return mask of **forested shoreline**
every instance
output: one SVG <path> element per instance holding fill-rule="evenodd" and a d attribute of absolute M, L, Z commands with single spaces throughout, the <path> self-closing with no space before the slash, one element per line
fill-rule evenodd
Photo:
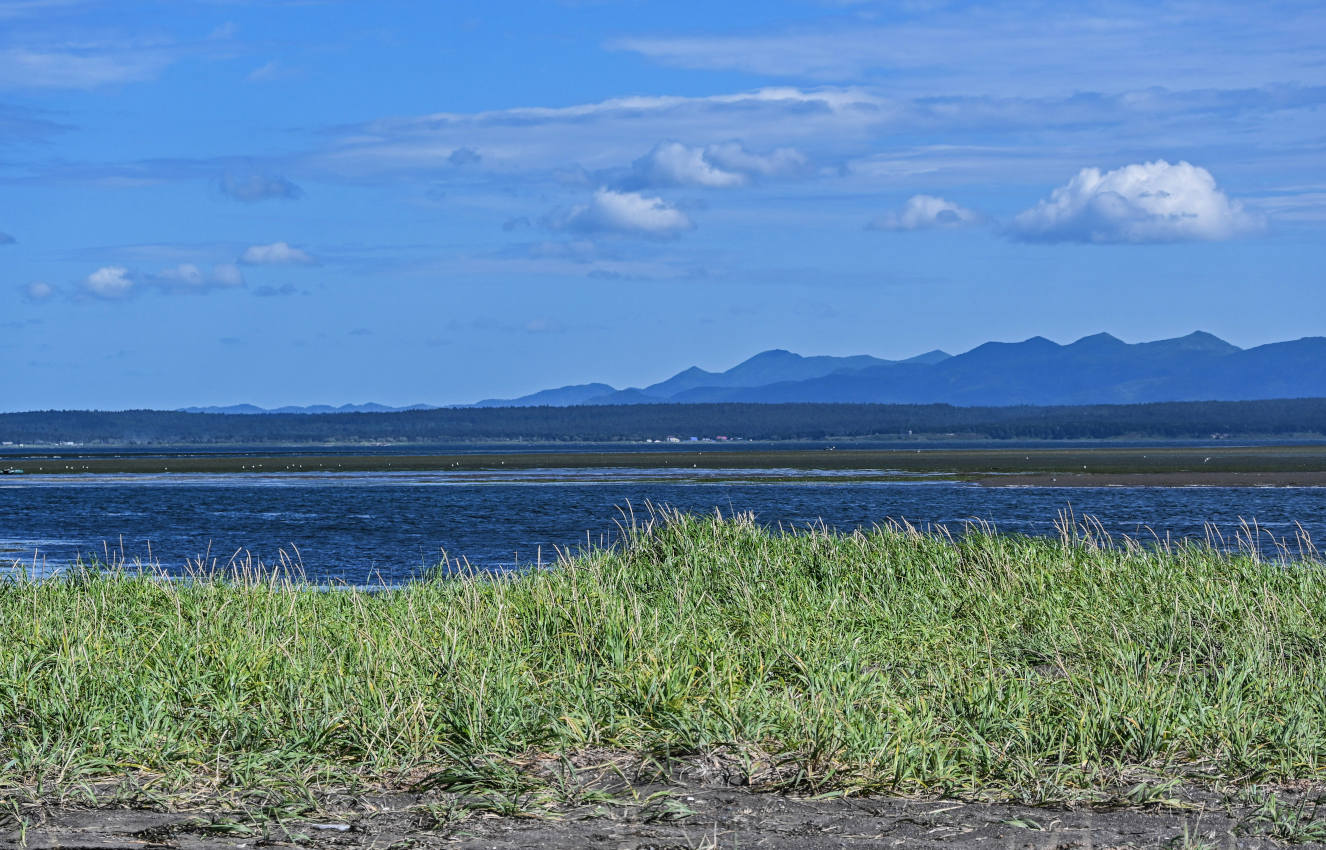
<path fill-rule="evenodd" d="M 995 439 L 1059 439 L 1273 437 L 1326 435 L 1326 398 L 1229 402 L 1183 402 L 1128 405 L 965 407 L 946 405 L 809 404 L 721 404 L 432 409 L 384 413 L 293 414 L 244 415 L 142 410 L 112 411 L 37 411 L 0 414 L 0 441 L 11 444 L 72 443 L 114 445 L 312 444 L 390 442 L 403 444 L 457 441 L 636 441 L 694 437 L 763 440 L 954 437 Z"/>

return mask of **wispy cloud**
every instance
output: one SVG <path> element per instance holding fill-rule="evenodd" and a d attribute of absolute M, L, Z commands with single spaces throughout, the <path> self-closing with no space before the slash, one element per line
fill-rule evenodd
<path fill-rule="evenodd" d="M 174 52 L 155 45 L 117 45 L 94 43 L 69 45 L 40 49 L 23 46 L 0 47 L 0 87 L 12 89 L 93 89 L 109 85 L 137 82 L 153 78 L 176 59 Z"/>
<path fill-rule="evenodd" d="M 529 107 L 473 113 L 441 113 L 410 118 L 384 119 L 346 128 L 330 149 L 312 156 L 308 165 L 342 176 L 382 175 L 391 173 L 444 172 L 458 164 L 452 159 L 468 148 L 482 154 L 482 165 L 492 173 L 567 169 L 572 163 L 591 171 L 626 166 L 665 139 L 704 149 L 700 157 L 713 169 L 750 176 L 793 165 L 797 155 L 787 150 L 758 155 L 731 144 L 734 139 L 754 139 L 760 148 L 793 148 L 804 139 L 862 141 L 869 128 L 888 117 L 883 100 L 869 93 L 850 89 L 801 90 L 794 88 L 770 88 L 747 92 L 701 97 L 666 96 L 626 97 L 556 108 Z"/>
<path fill-rule="evenodd" d="M 0 144 L 10 142 L 43 140 L 71 128 L 48 118 L 47 113 L 37 108 L 0 103 Z"/>
<path fill-rule="evenodd" d="M 264 245 L 256 245 L 248 247 L 241 255 L 240 262 L 247 265 L 311 265 L 316 263 L 315 258 L 306 251 L 291 246 L 287 243 L 282 241 Z"/>
<path fill-rule="evenodd" d="M 889 231 L 902 231 L 960 227 L 980 223 L 983 217 L 974 211 L 939 197 L 921 194 L 911 197 L 898 212 L 889 212 L 870 223 L 870 229 Z"/>
<path fill-rule="evenodd" d="M 1191 3 L 1122 1 L 1104 8 L 1067 4 L 963 4 L 961 8 L 912 15 L 894 8 L 890 23 L 870 25 L 854 19 L 792 30 L 737 33 L 626 37 L 608 41 L 608 48 L 634 52 L 664 64 L 684 68 L 735 71 L 784 78 L 859 81 L 885 71 L 893 91 L 938 93 L 1065 92 L 1080 88 L 1084 79 L 1096 90 L 1146 87 L 1161 79 L 1172 85 L 1201 87 L 1244 86 L 1315 78 L 1319 74 L 1320 36 L 1326 26 L 1326 13 L 1318 2 L 1281 2 L 1264 14 L 1249 14 L 1245 4 L 1230 2 Z M 1072 67 L 1071 76 L 1058 72 Z"/>
<path fill-rule="evenodd" d="M 245 82 L 258 84 L 293 79 L 303 76 L 305 72 L 300 68 L 292 67 L 277 60 L 271 60 L 255 68 L 245 75 Z"/>
<path fill-rule="evenodd" d="M 1209 171 L 1182 161 L 1174 164 L 1159 160 L 1103 172 L 1095 168 L 1086 168 L 1044 200 L 1014 218 L 1009 229 L 1010 236 L 1023 241 L 1042 242 L 1130 243 L 1223 240 L 1259 229 L 1265 222 L 1222 193 Z"/>
<path fill-rule="evenodd" d="M 49 14 L 61 10 L 87 6 L 91 0 L 0 0 L 0 20 L 10 20 Z"/>
<path fill-rule="evenodd" d="M 588 203 L 550 214 L 545 223 L 552 229 L 583 233 L 610 233 L 657 238 L 672 238 L 683 232 L 694 228 L 694 224 L 686 214 L 657 197 L 651 197 L 633 192 L 620 192 L 602 188 L 596 191 Z"/>

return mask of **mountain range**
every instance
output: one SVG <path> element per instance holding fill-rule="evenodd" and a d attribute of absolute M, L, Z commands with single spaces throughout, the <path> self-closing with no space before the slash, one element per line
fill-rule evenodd
<path fill-rule="evenodd" d="M 1326 337 L 1308 337 L 1244 349 L 1198 330 L 1184 337 L 1130 344 L 1104 332 L 1063 345 L 1039 336 L 1015 343 L 987 342 L 955 357 L 937 349 L 905 360 L 887 360 L 871 356 L 803 356 L 781 349 L 764 351 L 722 372 L 713 372 L 692 366 L 656 384 L 619 389 L 604 383 L 568 385 L 509 399 L 485 399 L 467 407 L 511 407 L 688 403 L 884 403 L 978 406 L 1116 404 L 1181 401 L 1237 401 L 1262 399 L 1326 397 Z M 184 408 L 186 412 L 229 413 L 345 413 L 434 409 L 426 404 L 398 407 L 369 403 L 264 409 L 253 405 Z"/>
<path fill-rule="evenodd" d="M 988 342 L 955 357 L 938 350 L 897 362 L 863 355 L 844 357 L 806 357 L 784 350 L 765 351 L 721 373 L 692 367 L 658 383 L 640 388 L 617 389 L 602 383 L 565 386 L 511 399 L 488 399 L 476 403 L 480 407 L 744 402 L 767 403 L 945 403 L 964 406 L 1060 405 L 1326 397 L 1326 337 L 1308 337 L 1243 349 L 1201 330 L 1179 338 L 1130 344 L 1104 332 L 1063 345 L 1039 336 L 1015 343 Z"/>

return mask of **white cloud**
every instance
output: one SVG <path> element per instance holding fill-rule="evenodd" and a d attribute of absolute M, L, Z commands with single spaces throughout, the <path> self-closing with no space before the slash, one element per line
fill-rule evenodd
<path fill-rule="evenodd" d="M 27 285 L 24 289 L 24 293 L 27 299 L 31 301 L 43 301 L 48 299 L 54 295 L 55 291 L 54 287 L 47 283 L 43 282 L 35 282 Z"/>
<path fill-rule="evenodd" d="M 249 82 L 259 82 L 271 80 L 276 78 L 282 74 L 282 68 L 276 60 L 271 60 L 249 72 L 244 79 Z"/>
<path fill-rule="evenodd" d="M 236 265 L 229 263 L 214 265 L 210 273 L 206 273 L 193 263 L 184 263 L 172 268 L 164 270 L 150 278 L 149 282 L 169 291 L 180 292 L 203 292 L 211 289 L 243 287 L 245 283 L 242 273 Z"/>
<path fill-rule="evenodd" d="M 1085 91 L 1047 96 L 991 96 L 982 85 L 947 97 L 925 87 L 910 94 L 891 77 L 887 87 L 777 87 L 696 97 L 673 96 L 623 97 L 550 108 L 522 108 L 386 118 L 337 130 L 326 149 L 299 162 L 300 170 L 328 180 L 403 179 L 414 181 L 456 180 L 452 157 L 468 146 L 483 153 L 473 175 L 485 181 L 530 180 L 637 192 L 661 185 L 734 186 L 768 177 L 817 176 L 834 191 L 946 194 L 956 185 L 989 184 L 991 172 L 1011 183 L 1052 185 L 1084 163 L 1115 156 L 1138 162 L 1156 150 L 1156 139 L 1198 161 L 1222 162 L 1230 155 L 1227 138 L 1257 128 L 1260 170 L 1271 166 L 1313 174 L 1326 86 L 1291 84 L 1224 90 L 1170 90 L 1153 86 L 1119 91 Z"/>
<path fill-rule="evenodd" d="M 1015 217 L 1008 231 L 1017 240 L 1038 242 L 1134 243 L 1223 240 L 1261 228 L 1264 221 L 1221 192 L 1209 171 L 1185 162 L 1171 163 L 1159 160 L 1103 172 L 1095 168 L 1083 168 L 1070 182 L 1054 190 L 1050 197 Z"/>
<path fill-rule="evenodd" d="M 887 213 L 870 224 L 871 229 L 898 231 L 957 227 L 980 223 L 982 217 L 974 211 L 942 198 L 923 194 L 911 197 L 900 211 Z"/>
<path fill-rule="evenodd" d="M 575 206 L 568 211 L 550 216 L 546 223 L 554 229 L 581 232 L 611 232 L 659 238 L 673 237 L 684 231 L 694 229 L 694 224 L 684 213 L 657 197 L 650 197 L 634 192 L 619 192 L 600 187 L 588 204 Z"/>
<path fill-rule="evenodd" d="M 247 265 L 311 265 L 316 263 L 314 257 L 302 250 L 291 246 L 287 243 L 282 241 L 266 245 L 259 245 L 251 246 L 244 251 L 240 258 L 240 262 Z"/>
<path fill-rule="evenodd" d="M 796 173 L 806 168 L 807 158 L 794 148 L 781 148 L 764 155 L 749 152 L 738 142 L 728 142 L 700 147 L 669 141 L 657 145 L 647 154 L 634 162 L 630 183 L 632 188 L 651 186 L 696 186 L 712 188 L 727 188 L 745 185 L 754 176 L 771 176 Z"/>
<path fill-rule="evenodd" d="M 704 149 L 688 147 L 677 142 L 667 142 L 658 145 L 646 155 L 634 163 L 634 171 L 644 185 L 679 186 L 699 186 L 713 188 L 724 188 L 742 185 L 748 181 L 745 175 L 721 169 L 705 159 Z"/>
<path fill-rule="evenodd" d="M 120 299 L 129 297 L 145 286 L 172 293 L 194 293 L 201 294 L 216 290 L 244 287 L 245 281 L 239 267 L 232 263 L 216 264 L 207 272 L 194 263 L 182 263 L 153 274 L 137 274 L 121 266 L 107 266 L 97 269 L 83 281 L 82 288 L 88 294 L 103 299 Z"/>
<path fill-rule="evenodd" d="M 112 299 L 125 297 L 133 291 L 135 284 L 126 268 L 118 266 L 107 266 L 98 269 L 86 277 L 83 283 L 84 290 L 97 297 Z"/>
<path fill-rule="evenodd" d="M 738 142 L 730 141 L 722 143 L 708 145 L 705 149 L 705 156 L 707 160 L 727 169 L 745 174 L 768 177 L 789 175 L 803 172 L 809 164 L 805 155 L 797 149 L 788 147 L 775 149 L 766 154 L 759 154 L 748 151 Z"/>

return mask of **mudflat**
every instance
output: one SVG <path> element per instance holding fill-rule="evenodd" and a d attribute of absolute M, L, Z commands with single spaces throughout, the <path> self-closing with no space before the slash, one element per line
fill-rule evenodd
<path fill-rule="evenodd" d="M 76 456 L 32 456 L 10 461 L 26 474 L 195 473 L 457 472 L 553 469 L 766 469 L 898 472 L 902 478 L 922 473 L 939 479 L 968 480 L 991 486 L 1326 486 L 1326 445 L 1110 448 L 1035 448 L 855 450 L 847 447 L 818 450 L 531 452 L 417 455 L 361 454 L 219 454 L 189 453 Z"/>

